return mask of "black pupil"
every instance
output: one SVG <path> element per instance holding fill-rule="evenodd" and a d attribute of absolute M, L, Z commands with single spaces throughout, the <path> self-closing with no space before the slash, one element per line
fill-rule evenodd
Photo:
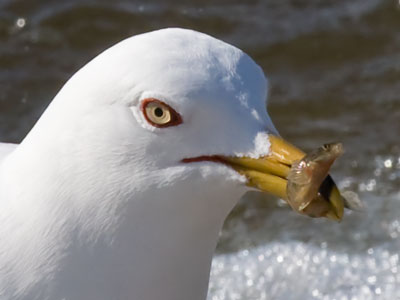
<path fill-rule="evenodd" d="M 158 107 L 154 110 L 154 114 L 158 117 L 162 117 L 164 113 L 163 114 L 163 109 L 159 107 Z"/>

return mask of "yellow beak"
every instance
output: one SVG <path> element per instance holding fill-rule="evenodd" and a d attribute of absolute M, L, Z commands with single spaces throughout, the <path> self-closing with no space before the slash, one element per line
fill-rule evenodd
<path fill-rule="evenodd" d="M 271 144 L 271 150 L 269 155 L 256 159 L 245 157 L 223 157 L 223 160 L 242 175 L 246 176 L 248 185 L 277 196 L 287 201 L 287 179 L 292 163 L 305 157 L 305 153 L 279 137 L 273 135 L 269 135 L 269 139 Z M 323 204 L 328 206 L 328 210 L 323 216 L 336 221 L 340 221 L 343 216 L 344 204 L 343 199 L 336 185 L 333 181 L 329 175 L 321 186 L 324 186 L 323 191 L 320 188 L 320 197 L 319 201 L 327 201 Z M 311 216 L 313 216 L 311 212 L 299 211 L 298 212 Z"/>

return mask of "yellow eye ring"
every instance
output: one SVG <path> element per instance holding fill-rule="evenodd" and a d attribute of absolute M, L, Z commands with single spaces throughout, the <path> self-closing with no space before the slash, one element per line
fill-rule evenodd
<path fill-rule="evenodd" d="M 159 100 L 154 98 L 149 98 L 142 101 L 142 111 L 146 120 L 153 126 L 161 128 L 165 127 L 174 126 L 178 125 L 178 124 L 182 123 L 182 119 L 180 115 L 172 108 L 166 104 Z"/>

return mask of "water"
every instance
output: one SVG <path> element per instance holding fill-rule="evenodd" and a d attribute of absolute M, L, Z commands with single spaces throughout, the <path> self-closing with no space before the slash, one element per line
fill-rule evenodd
<path fill-rule="evenodd" d="M 248 194 L 233 211 L 225 225 L 213 264 L 209 300 L 264 299 L 400 299 L 400 144 L 398 140 L 400 129 L 400 30 L 400 7 L 396 1 L 362 0 L 338 0 L 222 1 L 218 2 L 194 0 L 189 4 L 178 1 L 43 1 L 0 0 L 0 141 L 20 142 L 65 81 L 89 59 L 117 41 L 134 34 L 168 26 L 183 26 L 206 32 L 234 44 L 248 52 L 262 66 L 269 78 L 271 87 L 269 110 L 277 127 L 285 138 L 308 151 L 325 142 L 342 141 L 347 151 L 335 164 L 332 172 L 341 189 L 357 191 L 368 209 L 363 213 L 347 212 L 341 224 L 307 218 L 294 213 L 281 201 L 255 193 Z"/>

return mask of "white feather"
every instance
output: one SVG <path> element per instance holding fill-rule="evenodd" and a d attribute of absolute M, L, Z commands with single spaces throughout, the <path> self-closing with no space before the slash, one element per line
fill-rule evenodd
<path fill-rule="evenodd" d="M 227 167 L 214 163 L 182 164 L 181 159 L 202 155 L 242 153 L 254 156 L 268 153 L 269 146 L 255 139 L 275 130 L 265 108 L 267 86 L 263 71 L 241 50 L 204 34 L 184 29 L 166 29 L 129 38 L 104 52 L 75 74 L 62 89 L 20 146 L 1 146 L 0 155 L 8 154 L 0 166 L 0 299 L 9 300 L 123 300 L 127 299 L 144 300 L 196 300 L 205 299 L 212 256 L 223 220 L 246 189 L 243 178 Z M 151 127 L 142 116 L 139 105 L 145 97 L 156 97 L 167 103 L 182 115 L 183 123 L 178 126 L 160 129 Z"/>
<path fill-rule="evenodd" d="M 2 161 L 7 155 L 14 151 L 17 146 L 16 144 L 6 143 L 0 143 L 0 165 Z"/>

